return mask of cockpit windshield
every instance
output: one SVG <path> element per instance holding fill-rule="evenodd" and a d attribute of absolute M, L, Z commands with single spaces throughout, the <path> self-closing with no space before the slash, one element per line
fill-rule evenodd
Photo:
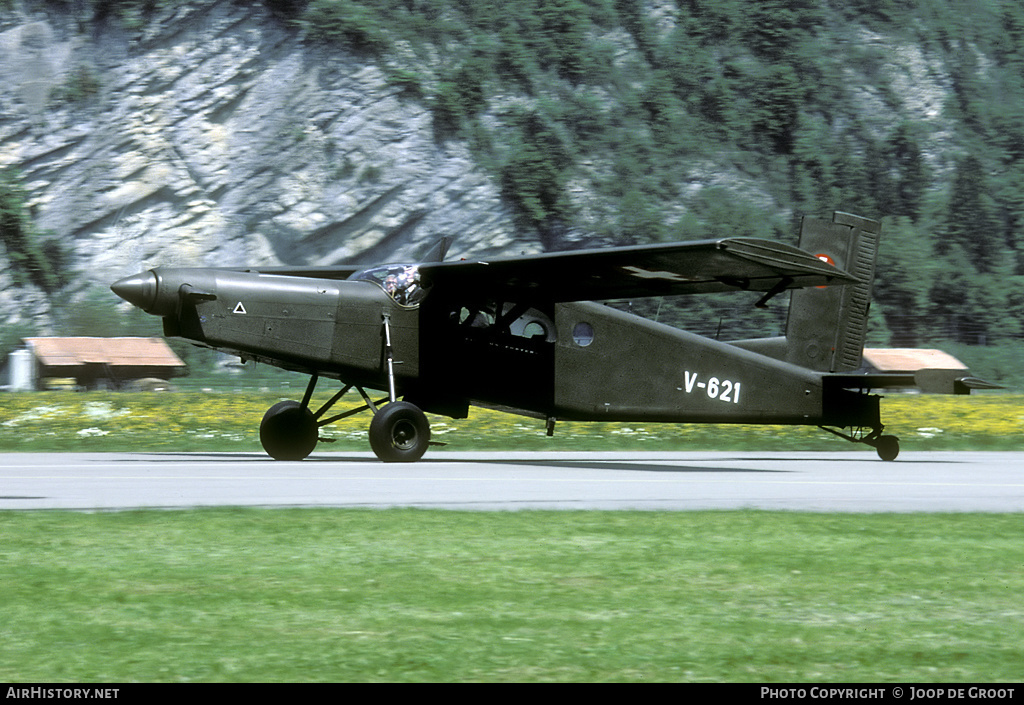
<path fill-rule="evenodd" d="M 416 306 L 425 298 L 426 291 L 421 284 L 418 266 L 414 265 L 386 265 L 360 271 L 350 277 L 351 280 L 362 280 L 374 282 L 392 297 L 399 304 L 405 306 Z"/>

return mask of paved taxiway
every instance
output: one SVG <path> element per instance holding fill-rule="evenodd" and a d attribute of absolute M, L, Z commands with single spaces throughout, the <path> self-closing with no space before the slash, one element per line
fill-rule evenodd
<path fill-rule="evenodd" d="M 842 512 L 973 511 L 1024 512 L 1024 453 L 903 453 L 896 462 L 882 462 L 871 452 L 813 453 L 470 453 L 432 452 L 417 464 L 382 464 L 368 454 L 315 454 L 303 462 L 276 462 L 261 454 L 171 453 L 72 453 L 0 454 L 0 509 L 57 509 L 98 510 L 216 506 L 255 506 L 412 507 L 494 510 L 539 509 L 627 509 L 678 510 L 750 508 Z"/>

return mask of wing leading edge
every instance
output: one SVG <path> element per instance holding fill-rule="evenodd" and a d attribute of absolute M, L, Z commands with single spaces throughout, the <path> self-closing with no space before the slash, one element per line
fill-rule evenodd
<path fill-rule="evenodd" d="M 510 300 L 561 302 L 686 294 L 696 294 L 743 290 L 773 294 L 786 289 L 853 283 L 857 278 L 807 252 L 786 244 L 762 239 L 740 237 L 679 243 L 586 250 L 485 260 L 469 260 L 420 264 L 420 272 L 426 285 L 442 286 L 446 289 L 466 287 Z"/>

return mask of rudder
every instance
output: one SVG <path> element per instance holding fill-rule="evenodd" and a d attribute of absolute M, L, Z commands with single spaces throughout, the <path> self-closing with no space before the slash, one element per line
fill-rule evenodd
<path fill-rule="evenodd" d="M 860 282 L 851 285 L 796 290 L 792 293 L 786 332 L 786 361 L 814 370 L 826 372 L 849 372 L 859 369 L 867 330 L 867 322 L 881 227 L 879 222 L 851 214 L 836 211 L 831 222 L 806 216 L 802 221 L 799 247 L 855 275 Z"/>

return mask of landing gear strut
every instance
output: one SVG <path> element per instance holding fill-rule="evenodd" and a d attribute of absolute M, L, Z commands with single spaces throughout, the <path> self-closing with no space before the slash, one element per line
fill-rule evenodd
<path fill-rule="evenodd" d="M 314 373 L 311 377 L 302 401 L 283 401 L 271 407 L 265 414 L 260 427 L 261 443 L 268 454 L 277 460 L 301 460 L 310 454 L 319 440 L 318 428 L 363 411 L 370 410 L 374 413 L 369 429 L 370 445 L 377 457 L 384 462 L 414 462 L 421 458 L 430 444 L 430 430 L 429 423 L 423 411 L 409 402 L 397 400 L 393 350 L 391 338 L 390 315 L 385 313 L 382 317 L 388 396 L 374 402 L 362 387 L 356 387 L 365 402 L 363 406 L 321 420 L 322 416 L 354 385 L 348 384 L 315 412 L 310 411 L 309 404 L 319 377 Z"/>
<path fill-rule="evenodd" d="M 893 461 L 898 455 L 900 450 L 898 437 L 891 435 L 882 435 L 882 426 L 872 429 L 853 429 L 850 435 L 825 426 L 821 426 L 822 429 L 854 443 L 862 443 L 874 447 L 880 459 L 884 461 Z"/>

